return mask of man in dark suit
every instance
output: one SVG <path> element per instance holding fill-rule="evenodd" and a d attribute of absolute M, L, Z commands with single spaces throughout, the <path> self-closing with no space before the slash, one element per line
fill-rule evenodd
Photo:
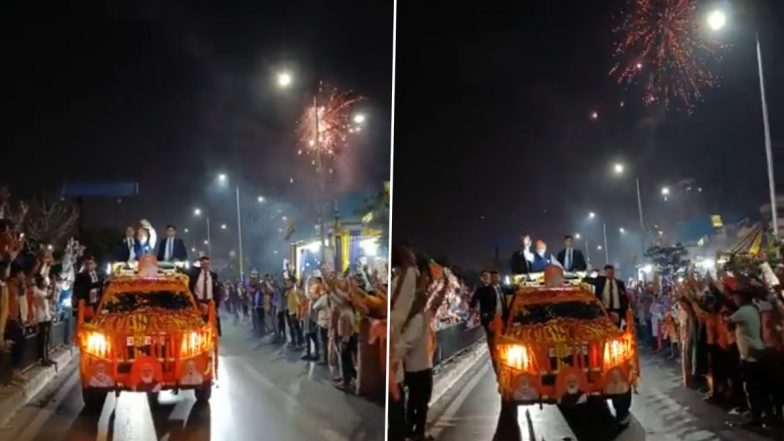
<path fill-rule="evenodd" d="M 526 274 L 530 273 L 530 263 L 526 256 L 526 254 L 530 253 L 531 241 L 529 235 L 520 236 L 519 249 L 513 253 L 511 260 L 511 270 L 512 274 Z"/>
<path fill-rule="evenodd" d="M 200 264 L 198 268 L 194 267 L 190 273 L 189 284 L 190 290 L 196 301 L 200 306 L 209 306 L 210 301 L 214 301 L 216 309 L 216 318 L 219 337 L 221 334 L 220 318 L 218 313 L 218 309 L 220 302 L 221 290 L 216 273 L 210 270 L 210 260 L 209 256 L 202 256 L 199 260 Z"/>
<path fill-rule="evenodd" d="M 587 263 L 581 251 L 573 247 L 573 239 L 571 235 L 564 236 L 564 249 L 557 254 L 557 259 L 566 272 L 587 271 Z"/>
<path fill-rule="evenodd" d="M 497 270 L 487 270 L 482 273 L 481 278 L 482 286 L 477 288 L 470 302 L 470 307 L 475 308 L 478 302 L 479 307 L 480 319 L 481 324 L 485 330 L 489 350 L 491 355 L 495 355 L 495 335 L 492 325 L 496 315 L 500 315 L 502 320 L 506 318 L 508 311 L 505 293 L 500 283 L 500 275 Z M 496 368 L 496 356 L 492 357 L 494 368 Z"/>
<path fill-rule="evenodd" d="M 97 271 L 97 266 L 93 257 L 89 256 L 84 259 L 84 270 L 79 273 L 75 276 L 73 290 L 73 295 L 77 303 L 81 300 L 84 300 L 85 305 L 95 308 L 100 300 L 102 295 L 103 277 Z"/>
<path fill-rule="evenodd" d="M 115 257 L 118 262 L 127 262 L 135 260 L 135 246 L 136 242 L 135 235 L 135 228 L 129 225 L 125 230 L 125 236 L 122 241 L 118 245 L 115 253 Z"/>
<path fill-rule="evenodd" d="M 176 237 L 176 228 L 173 224 L 166 227 L 166 238 L 159 243 L 157 255 L 157 259 L 162 262 L 183 261 L 187 261 L 187 251 L 183 241 Z"/>
<path fill-rule="evenodd" d="M 604 275 L 593 278 L 586 278 L 586 282 L 594 286 L 594 292 L 599 300 L 617 324 L 624 318 L 629 306 L 628 298 L 626 294 L 625 284 L 622 281 L 615 278 L 614 267 L 608 264 L 604 268 Z"/>

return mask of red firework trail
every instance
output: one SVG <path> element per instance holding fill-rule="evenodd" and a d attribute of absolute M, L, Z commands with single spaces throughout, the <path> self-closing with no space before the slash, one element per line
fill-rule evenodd
<path fill-rule="evenodd" d="M 352 112 L 355 105 L 363 98 L 351 92 L 341 92 L 334 88 L 320 84 L 319 89 L 313 100 L 307 104 L 299 121 L 298 128 L 300 143 L 299 153 L 320 153 L 327 157 L 333 157 L 339 155 L 345 149 L 350 135 L 362 129 L 352 121 Z"/>
<path fill-rule="evenodd" d="M 614 56 L 616 61 L 609 74 L 627 87 L 639 83 L 643 89 L 643 101 L 646 105 L 660 103 L 668 108 L 673 100 L 680 100 L 690 111 L 702 97 L 703 90 L 717 86 L 717 77 L 709 70 L 707 60 L 716 56 L 722 47 L 715 40 L 711 40 L 702 26 L 696 0 L 631 0 L 630 12 L 625 15 L 624 22 L 617 31 L 622 36 L 616 44 Z"/>

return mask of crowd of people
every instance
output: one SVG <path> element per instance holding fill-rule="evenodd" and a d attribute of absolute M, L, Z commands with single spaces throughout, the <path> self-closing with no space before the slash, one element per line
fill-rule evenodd
<path fill-rule="evenodd" d="M 3 338 L 0 342 L 0 365 L 10 370 L 10 375 L 0 375 L 0 379 L 4 384 L 25 382 L 24 355 L 30 342 L 36 344 L 38 363 L 42 365 L 51 365 L 51 326 L 60 321 L 67 321 L 70 316 L 70 299 L 73 285 L 76 279 L 75 265 L 85 249 L 76 241 L 71 238 L 59 254 L 59 261 L 54 260 L 55 250 L 51 244 L 42 244 L 26 238 L 23 228 L 28 209 L 25 203 L 20 203 L 16 209 L 10 204 L 10 193 L 7 187 L 0 187 L 0 328 L 3 332 Z"/>
<path fill-rule="evenodd" d="M 726 408 L 732 413 L 748 416 L 743 424 L 754 426 L 781 425 L 784 420 L 784 337 L 784 299 L 779 281 L 784 275 L 784 267 L 779 266 L 775 273 L 766 262 L 758 266 L 763 272 L 757 277 L 721 271 L 714 277 L 701 277 L 697 274 L 665 283 L 636 284 L 629 289 L 640 341 L 653 350 L 662 354 L 671 360 L 680 362 L 684 386 L 705 391 L 707 401 Z"/>
<path fill-rule="evenodd" d="M 315 271 L 308 277 L 298 280 L 288 268 L 279 275 L 266 274 L 262 276 L 254 272 L 245 283 L 225 282 L 223 292 L 227 311 L 233 316 L 235 323 L 247 324 L 258 338 L 270 337 L 272 344 L 286 345 L 290 350 L 303 352 L 301 359 L 329 369 L 332 374 L 335 387 L 348 392 L 355 392 L 357 388 L 357 374 L 359 369 L 358 348 L 361 321 L 370 317 L 381 318 L 386 316 L 386 285 L 383 275 L 376 273 L 368 274 L 368 268 L 360 268 L 354 273 L 322 275 L 321 271 Z M 377 299 L 368 304 L 369 296 Z"/>

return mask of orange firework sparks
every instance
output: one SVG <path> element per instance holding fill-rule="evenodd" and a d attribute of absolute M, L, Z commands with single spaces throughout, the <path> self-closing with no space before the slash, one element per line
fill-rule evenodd
<path fill-rule="evenodd" d="M 616 44 L 615 54 L 616 62 L 609 73 L 621 84 L 628 86 L 639 84 L 643 89 L 643 101 L 646 105 L 660 103 L 669 108 L 673 99 L 681 101 L 690 111 L 702 97 L 702 90 L 717 86 L 717 77 L 708 69 L 707 59 L 717 54 L 722 46 L 715 41 L 710 40 L 702 28 L 696 0 L 631 0 L 630 10 L 618 32 L 622 34 L 620 41 Z"/>
<path fill-rule="evenodd" d="M 321 84 L 318 92 L 313 101 L 307 105 L 299 122 L 298 131 L 300 135 L 301 148 L 297 152 L 314 153 L 321 153 L 331 158 L 340 154 L 347 145 L 350 135 L 359 131 L 360 127 L 354 121 L 352 113 L 355 105 L 363 98 L 351 92 L 340 92 L 335 88 L 328 88 Z"/>

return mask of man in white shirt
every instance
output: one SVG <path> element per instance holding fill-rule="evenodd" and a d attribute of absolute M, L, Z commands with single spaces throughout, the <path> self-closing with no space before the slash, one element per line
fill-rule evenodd
<path fill-rule="evenodd" d="M 628 300 L 625 285 L 622 281 L 615 278 L 614 266 L 610 265 L 606 265 L 604 269 L 606 275 L 593 278 L 589 278 L 585 279 L 586 282 L 593 285 L 597 296 L 613 320 L 614 320 L 618 325 L 628 309 Z"/>
<path fill-rule="evenodd" d="M 116 258 L 118 262 L 130 262 L 136 260 L 135 249 L 135 245 L 136 241 L 135 236 L 135 227 L 129 226 L 125 230 L 125 236 L 117 247 Z"/>
<path fill-rule="evenodd" d="M 216 309 L 216 318 L 219 337 L 221 333 L 220 317 L 217 312 L 220 302 L 220 289 L 217 274 L 210 270 L 210 260 L 209 256 L 202 256 L 199 260 L 199 267 L 194 268 L 190 274 L 189 287 L 196 301 L 203 310 L 208 307 L 210 301 L 214 301 Z"/>
<path fill-rule="evenodd" d="M 183 261 L 187 260 L 187 251 L 183 241 L 176 237 L 176 228 L 173 224 L 166 227 L 166 238 L 159 243 L 157 257 L 158 261 L 164 262 Z"/>
<path fill-rule="evenodd" d="M 567 235 L 564 239 L 564 249 L 557 254 L 557 259 L 566 272 L 586 271 L 587 267 L 587 264 L 581 250 L 573 248 L 573 239 L 571 235 Z"/>

